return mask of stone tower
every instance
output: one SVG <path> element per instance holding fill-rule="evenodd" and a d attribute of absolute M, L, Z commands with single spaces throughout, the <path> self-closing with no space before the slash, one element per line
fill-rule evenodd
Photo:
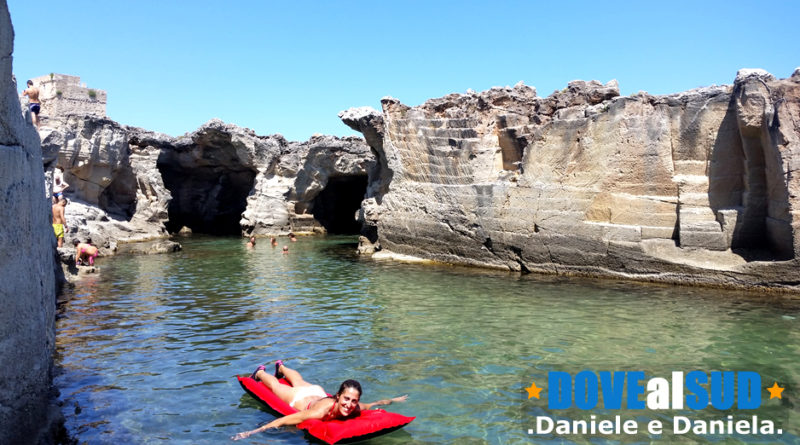
<path fill-rule="evenodd" d="M 68 115 L 89 115 L 99 117 L 106 117 L 106 111 L 107 95 L 106 91 L 88 88 L 80 83 L 80 77 L 61 74 L 51 74 L 31 79 L 40 92 L 41 109 L 40 114 L 45 117 L 50 118 L 64 117 Z M 21 97 L 21 102 L 26 103 L 26 98 Z"/>

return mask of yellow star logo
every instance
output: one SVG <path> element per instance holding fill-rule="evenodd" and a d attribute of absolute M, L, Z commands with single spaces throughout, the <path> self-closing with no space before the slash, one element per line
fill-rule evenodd
<path fill-rule="evenodd" d="M 525 388 L 528 393 L 528 399 L 535 397 L 535 398 L 539 399 L 540 397 L 540 393 L 543 389 L 536 386 L 535 382 L 532 382 L 532 383 L 531 387 Z"/>
<path fill-rule="evenodd" d="M 782 399 L 782 394 L 781 396 L 782 391 L 786 388 L 779 387 L 776 381 L 773 386 L 769 388 L 765 388 L 770 392 L 770 399 L 777 398 Z"/>

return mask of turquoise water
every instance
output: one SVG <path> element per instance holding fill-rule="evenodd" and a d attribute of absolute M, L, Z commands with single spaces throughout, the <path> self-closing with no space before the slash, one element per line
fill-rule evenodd
<path fill-rule="evenodd" d="M 533 382 L 546 387 L 546 370 L 644 370 L 653 375 L 670 370 L 755 370 L 788 386 L 781 400 L 773 400 L 763 415 L 777 417 L 789 431 L 779 440 L 797 444 L 797 385 L 800 375 L 800 304 L 791 299 L 771 299 L 751 293 L 505 273 L 441 266 L 425 266 L 367 260 L 356 255 L 354 237 L 303 238 L 291 244 L 288 256 L 263 241 L 249 251 L 239 239 L 194 237 L 181 239 L 184 250 L 174 254 L 100 258 L 101 273 L 62 294 L 57 325 L 56 385 L 60 391 L 69 430 L 81 442 L 171 444 L 227 443 L 230 435 L 259 426 L 274 418 L 239 387 L 234 375 L 250 373 L 257 364 L 280 359 L 332 393 L 346 377 L 361 381 L 366 402 L 408 393 L 409 400 L 388 409 L 418 418 L 401 431 L 370 441 L 374 444 L 402 444 L 628 443 L 629 437 L 590 440 L 580 436 L 528 435 L 534 416 L 544 413 L 545 401 L 528 400 L 525 389 Z M 294 427 L 259 434 L 239 443 L 306 444 L 310 440 Z M 724 443 L 775 442 L 748 435 Z M 717 443 L 721 437 L 688 437 L 691 442 Z M 635 439 L 651 443 L 646 434 Z"/>

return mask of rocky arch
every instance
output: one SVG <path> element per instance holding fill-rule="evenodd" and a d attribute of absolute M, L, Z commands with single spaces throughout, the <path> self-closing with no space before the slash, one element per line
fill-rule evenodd
<path fill-rule="evenodd" d="M 240 219 L 247 206 L 247 198 L 253 188 L 258 171 L 253 159 L 253 153 L 266 150 L 258 138 L 216 120 L 212 120 L 196 132 L 179 140 L 173 145 L 162 150 L 158 158 L 157 167 L 172 198 L 169 204 L 167 230 L 174 233 L 185 226 L 196 232 L 217 235 L 241 235 Z"/>
<path fill-rule="evenodd" d="M 247 197 L 253 187 L 256 172 L 248 169 L 234 170 L 218 167 L 201 167 L 187 171 L 168 164 L 159 165 L 166 188 L 173 194 L 168 208 L 169 220 L 166 227 L 169 232 L 176 232 L 185 226 L 195 232 L 216 235 L 240 235 L 241 231 L 240 223 L 241 215 L 246 209 Z"/>
<path fill-rule="evenodd" d="M 366 194 L 368 183 L 368 178 L 367 174 L 357 175 L 335 176 L 328 179 L 327 184 L 323 190 L 313 198 L 309 209 L 314 218 L 329 234 L 357 234 L 361 232 L 362 224 L 356 219 L 356 215 Z"/>

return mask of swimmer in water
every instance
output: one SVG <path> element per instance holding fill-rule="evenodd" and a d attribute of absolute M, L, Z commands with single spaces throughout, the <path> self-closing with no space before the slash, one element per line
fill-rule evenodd
<path fill-rule="evenodd" d="M 258 367 L 251 377 L 267 386 L 275 395 L 298 411 L 292 414 L 278 418 L 259 428 L 249 431 L 239 433 L 231 438 L 237 440 L 245 438 L 268 429 L 283 426 L 297 425 L 308 419 L 333 420 L 333 419 L 344 420 L 359 416 L 360 410 L 368 410 L 375 406 L 382 406 L 397 402 L 402 402 L 407 399 L 407 395 L 370 403 L 361 403 L 362 390 L 359 382 L 352 380 L 345 380 L 335 395 L 329 397 L 321 386 L 312 384 L 305 381 L 299 372 L 286 366 L 280 360 L 275 363 L 275 375 L 268 374 L 263 365 Z M 285 378 L 292 386 L 285 385 L 279 382 L 279 377 Z"/>

